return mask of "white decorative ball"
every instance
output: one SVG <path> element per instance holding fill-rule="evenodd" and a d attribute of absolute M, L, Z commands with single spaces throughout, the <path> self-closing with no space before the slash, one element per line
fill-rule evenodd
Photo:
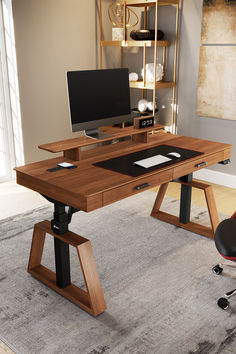
<path fill-rule="evenodd" d="M 154 63 L 150 63 L 146 64 L 146 81 L 149 82 L 154 82 Z M 161 81 L 163 78 L 164 73 L 163 69 L 163 65 L 161 64 L 157 64 L 156 67 L 156 81 Z M 142 69 L 141 74 L 141 75 L 144 80 L 144 69 Z"/>
<path fill-rule="evenodd" d="M 134 82 L 138 81 L 138 74 L 134 72 L 133 72 L 129 74 L 129 81 L 134 81 Z"/>
<path fill-rule="evenodd" d="M 139 99 L 138 106 L 138 110 L 141 112 L 145 112 L 147 109 L 148 101 L 145 99 L 141 99 L 140 101 Z"/>
<path fill-rule="evenodd" d="M 149 103 L 148 101 L 147 108 L 149 111 L 153 111 L 153 101 L 150 101 Z"/>

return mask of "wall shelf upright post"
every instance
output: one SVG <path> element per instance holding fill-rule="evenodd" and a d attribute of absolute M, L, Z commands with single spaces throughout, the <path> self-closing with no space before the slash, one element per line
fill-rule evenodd
<path fill-rule="evenodd" d="M 176 88 L 177 66 L 178 40 L 179 14 L 179 0 L 157 0 L 153 1 L 147 0 L 120 0 L 119 4 L 123 7 L 123 12 L 122 23 L 124 31 L 124 39 L 121 41 L 104 41 L 102 37 L 102 23 L 103 19 L 102 12 L 102 0 L 100 0 L 100 68 L 103 68 L 103 47 L 120 47 L 121 57 L 121 67 L 123 67 L 123 62 L 124 48 L 135 47 L 143 47 L 143 64 L 144 72 L 142 80 L 135 81 L 130 81 L 130 88 L 138 89 L 142 91 L 142 98 L 145 98 L 147 94 L 147 90 L 153 90 L 153 114 L 155 117 L 155 108 L 157 92 L 158 90 L 167 89 L 173 89 L 172 104 L 171 133 L 176 134 L 177 130 L 176 123 Z M 173 81 L 166 81 L 166 67 L 167 63 L 166 56 L 167 58 L 166 49 L 171 45 L 170 41 L 164 40 L 158 40 L 158 11 L 160 6 L 176 6 L 176 19 L 174 51 L 173 70 Z M 155 40 L 145 40 L 141 41 L 129 40 L 127 38 L 127 7 L 143 7 L 144 11 L 144 29 L 147 29 L 147 11 L 148 7 L 155 7 Z M 163 78 L 161 81 L 147 82 L 146 68 L 147 58 L 147 50 L 150 46 L 154 49 L 154 78 L 156 78 L 157 66 L 157 53 L 159 48 L 162 48 Z"/>

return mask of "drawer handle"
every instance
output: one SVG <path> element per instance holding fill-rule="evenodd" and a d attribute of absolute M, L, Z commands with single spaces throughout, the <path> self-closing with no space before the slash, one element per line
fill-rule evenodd
<path fill-rule="evenodd" d="M 145 183 L 145 184 L 135 187 L 136 190 L 140 190 L 146 188 L 150 186 L 150 183 Z"/>
<path fill-rule="evenodd" d="M 208 165 L 207 164 L 207 162 L 204 162 L 200 163 L 196 165 L 194 166 L 198 168 Z"/>

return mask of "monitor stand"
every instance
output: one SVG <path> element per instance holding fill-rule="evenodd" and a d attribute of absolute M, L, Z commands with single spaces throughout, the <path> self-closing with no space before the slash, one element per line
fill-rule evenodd
<path fill-rule="evenodd" d="M 97 129 L 91 129 L 85 130 L 85 136 L 89 137 L 90 138 L 96 139 L 96 140 L 108 138 L 112 137 L 112 135 L 105 134 L 102 132 L 101 132 L 100 128 L 95 128 Z"/>

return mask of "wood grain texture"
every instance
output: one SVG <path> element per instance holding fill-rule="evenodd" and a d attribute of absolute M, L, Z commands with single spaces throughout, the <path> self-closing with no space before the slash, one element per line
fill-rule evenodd
<path fill-rule="evenodd" d="M 94 317 L 105 311 L 106 307 L 104 296 L 102 291 L 98 274 L 95 262 L 93 255 L 91 244 L 90 242 L 87 242 L 82 245 L 76 247 L 80 262 L 83 274 L 89 297 L 89 299 Z"/>
<path fill-rule="evenodd" d="M 193 222 L 189 222 L 188 224 L 184 224 L 180 222 L 178 217 L 164 212 L 162 211 L 158 211 L 158 212 L 152 215 L 154 217 L 158 219 L 174 225 L 185 229 L 194 233 L 202 235 L 209 238 L 214 238 L 214 234 L 212 229 L 207 227 Z"/>
<path fill-rule="evenodd" d="M 154 203 L 153 210 L 152 208 L 151 216 L 153 216 L 159 211 L 164 198 L 167 190 L 168 186 L 169 183 L 165 183 L 160 185 L 156 199 Z"/>
<path fill-rule="evenodd" d="M 198 166 L 202 163 L 206 163 L 205 167 L 210 166 L 220 161 L 224 161 L 224 155 L 223 151 L 220 151 L 220 152 L 206 156 L 197 157 L 194 161 L 189 161 L 191 162 L 186 161 L 185 165 L 175 167 L 174 170 L 173 178 L 175 179 L 183 176 L 183 175 L 191 173 L 203 168 Z"/>
<path fill-rule="evenodd" d="M 78 161 L 82 160 L 82 152 L 81 148 L 74 148 L 76 149 L 71 149 L 63 151 L 63 156 L 68 159 L 72 161 Z"/>
<path fill-rule="evenodd" d="M 136 142 L 147 143 L 148 141 L 148 133 L 146 132 L 144 133 L 136 135 L 133 135 L 132 137 L 132 141 Z"/>
<path fill-rule="evenodd" d="M 92 311 L 90 307 L 89 298 L 87 292 L 84 291 L 73 284 L 70 285 L 63 289 L 58 287 L 56 284 L 56 273 L 47 268 L 42 265 L 39 265 L 31 269 L 28 272 L 37 279 L 55 291 L 80 307 L 84 310 L 91 314 L 92 314 Z"/>
<path fill-rule="evenodd" d="M 236 107 L 235 103 L 236 99 L 236 46 L 202 46 L 200 50 L 199 76 L 198 83 L 197 110 L 197 115 L 225 119 L 236 120 Z"/>
<path fill-rule="evenodd" d="M 160 174 L 155 174 L 151 176 L 148 177 L 144 177 L 138 180 L 113 189 L 109 191 L 104 192 L 103 195 L 103 204 L 106 205 L 110 204 L 114 202 L 125 198 L 135 194 L 140 193 L 140 190 L 137 190 L 138 187 L 147 184 L 148 186 L 144 189 L 141 190 L 143 191 L 152 188 L 157 185 L 159 185 L 168 181 L 172 180 L 173 172 L 171 169 L 168 170 Z"/>
<path fill-rule="evenodd" d="M 208 184 L 193 180 L 192 182 L 188 182 L 178 181 L 177 183 L 190 186 L 194 188 L 200 189 L 204 191 L 211 223 L 211 228 L 206 227 L 190 221 L 189 223 L 185 224 L 181 223 L 178 217 L 165 212 L 160 211 L 161 205 L 166 192 L 167 191 L 168 183 L 161 185 L 158 192 L 151 214 L 151 216 L 156 218 L 186 229 L 193 232 L 198 233 L 205 236 L 210 238 L 214 238 L 215 231 L 219 223 L 219 219 L 215 201 L 212 186 Z"/>
<path fill-rule="evenodd" d="M 96 316 L 105 311 L 106 306 L 94 258 L 90 241 L 70 231 L 62 235 L 55 234 L 51 229 L 50 222 L 46 220 L 35 225 L 34 230 L 28 267 L 28 272 L 42 282 L 86 311 L 95 316 Z M 61 288 L 57 286 L 55 273 L 41 264 L 42 257 L 45 237 L 46 233 L 61 240 L 62 241 L 76 248 L 78 253 L 79 259 L 85 282 L 88 291 L 86 292 L 73 284 L 71 284 L 65 288 Z"/>
<path fill-rule="evenodd" d="M 163 144 L 178 147 L 195 150 L 203 153 L 203 155 L 189 159 L 188 161 L 181 161 L 174 164 L 152 172 L 146 173 L 144 178 L 150 178 L 153 184 L 155 180 L 157 185 L 167 182 L 166 176 L 171 179 L 179 177 L 200 169 L 195 165 L 200 162 L 207 161 L 209 166 L 230 157 L 231 145 L 203 140 L 194 138 L 162 133 L 158 133 L 150 136 L 147 143 L 124 142 L 122 150 L 119 149 L 119 144 L 104 146 L 88 153 L 88 159 L 75 163 L 79 167 L 71 170 L 63 169 L 51 173 L 46 170 L 55 166 L 59 162 L 61 162 L 66 159 L 62 157 L 39 162 L 16 168 L 17 179 L 17 183 L 66 204 L 88 212 L 99 208 L 109 202 L 107 198 L 108 195 L 112 196 L 110 202 L 114 201 L 113 196 L 116 194 L 119 199 L 118 190 L 122 191 L 122 198 L 131 195 L 129 187 L 132 183 L 138 183 L 143 181 L 144 176 L 132 177 L 112 171 L 94 166 L 92 163 L 146 149 Z M 138 193 L 135 190 L 131 193 Z"/>
<path fill-rule="evenodd" d="M 68 150 L 72 150 L 74 152 L 68 152 L 68 158 L 70 158 L 69 154 L 71 154 L 72 159 L 75 160 L 73 154 L 76 154 L 75 150 L 83 147 L 93 145 L 99 143 L 106 142 L 111 140 L 129 136 L 137 135 L 141 134 L 155 130 L 162 130 L 165 126 L 156 123 L 153 127 L 149 127 L 141 129 L 136 129 L 132 126 L 123 128 L 111 127 L 105 127 L 101 130 L 106 133 L 112 136 L 105 138 L 97 140 L 85 136 L 76 138 L 59 141 L 51 143 L 40 145 L 38 147 L 43 150 L 54 153 L 63 152 Z M 82 151 L 79 151 L 76 153 L 81 155 L 79 159 L 83 158 L 82 157 Z"/>
<path fill-rule="evenodd" d="M 204 188 L 204 191 L 208 208 L 209 214 L 213 232 L 215 235 L 216 229 L 219 223 L 219 219 L 217 210 L 212 186 L 208 186 L 207 188 Z"/>
<path fill-rule="evenodd" d="M 219 219 L 215 201 L 212 185 L 193 180 L 193 181 L 188 183 L 181 181 L 177 182 L 181 184 L 189 185 L 194 188 L 200 189 L 204 191 L 206 201 L 210 219 L 212 231 L 214 235 L 216 230 L 216 229 L 219 223 Z"/>
<path fill-rule="evenodd" d="M 28 270 L 29 272 L 30 268 L 33 268 L 41 264 L 42 257 L 45 240 L 46 232 L 46 230 L 41 228 L 37 223 L 34 227 L 33 235 L 32 239 L 31 248 L 28 266 Z"/>
<path fill-rule="evenodd" d="M 162 133 L 150 135 L 147 142 L 126 142 L 119 144 L 115 144 L 115 147 L 105 146 L 95 149 L 93 153 L 89 152 L 86 159 L 76 163 L 78 168 L 70 170 L 62 169 L 52 173 L 48 172 L 47 169 L 54 167 L 57 163 L 63 161 L 65 157 L 56 158 L 16 168 L 17 182 L 22 185 L 61 202 L 87 212 L 124 198 L 142 191 L 136 188 L 148 182 L 148 189 L 163 183 L 153 209 L 152 216 L 209 237 L 213 237 L 213 230 L 194 223 L 181 224 L 176 217 L 164 213 L 159 210 L 169 182 L 176 176 L 180 177 L 194 171 L 199 161 L 207 161 L 208 165 L 219 162 L 230 157 L 231 145 L 187 137 Z M 45 284 L 88 312 L 95 316 L 105 311 L 106 307 L 91 247 L 90 241 L 71 232 L 61 235 L 53 234 L 49 221 L 44 221 L 35 225 L 28 267 L 28 272 Z M 132 177 L 94 166 L 92 163 L 114 157 L 119 156 L 157 146 L 165 143 L 170 146 L 196 150 L 204 154 L 200 157 L 194 157 L 187 161 L 182 161 L 138 177 Z M 55 273 L 41 264 L 45 237 L 47 233 L 76 248 L 87 288 L 87 292 L 72 284 L 63 289 L 57 286 Z M 216 211 L 212 191 L 208 190 L 206 194 L 213 229 L 217 226 Z M 202 185 L 202 190 L 208 187 Z M 120 152 L 119 146 L 123 147 Z M 195 188 L 200 186 L 196 183 Z"/>
<path fill-rule="evenodd" d="M 236 189 L 227 187 L 220 185 L 211 183 L 213 188 L 214 196 L 217 207 L 217 211 L 226 215 L 230 216 L 235 212 Z M 193 188 L 192 193 L 192 204 L 203 208 L 207 208 L 207 206 L 204 193 L 201 189 Z M 173 183 L 169 183 L 166 195 L 174 199 L 178 199 L 180 194 L 180 184 L 175 182 L 171 182 Z M 160 187 L 156 187 L 151 190 L 157 193 L 159 188 Z"/>

